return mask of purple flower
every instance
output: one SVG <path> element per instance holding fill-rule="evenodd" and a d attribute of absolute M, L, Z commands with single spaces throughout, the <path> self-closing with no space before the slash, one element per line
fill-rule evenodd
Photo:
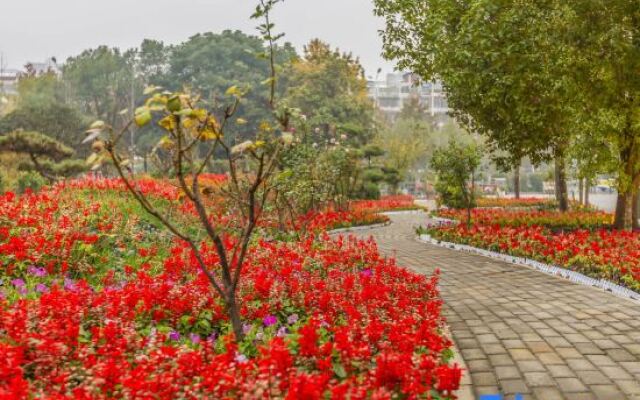
<path fill-rule="evenodd" d="M 169 335 L 169 339 L 173 341 L 179 341 L 181 336 L 180 333 L 176 331 L 172 331 Z"/>
<path fill-rule="evenodd" d="M 27 272 L 32 275 L 38 277 L 43 277 L 47 275 L 45 268 L 41 267 L 37 267 L 32 265 L 28 267 Z"/>
<path fill-rule="evenodd" d="M 193 344 L 197 344 L 200 343 L 201 339 L 200 335 L 199 335 L 195 333 L 191 333 L 189 337 L 190 337 L 190 339 Z"/>
<path fill-rule="evenodd" d="M 296 323 L 297 322 L 299 318 L 297 314 L 292 314 L 287 318 L 287 322 L 291 325 Z"/>
<path fill-rule="evenodd" d="M 279 328 L 276 334 L 277 337 L 284 337 L 288 333 L 288 329 L 287 328 L 283 326 L 284 327 Z"/>
<path fill-rule="evenodd" d="M 243 332 L 245 335 L 249 333 L 251 331 L 252 327 L 252 325 L 250 324 L 243 324 Z"/>
<path fill-rule="evenodd" d="M 26 285 L 24 280 L 19 278 L 11 281 L 13 285 L 17 288 L 24 288 Z"/>
<path fill-rule="evenodd" d="M 237 354 L 235 358 L 235 361 L 239 363 L 245 363 L 249 360 L 248 359 L 244 354 L 238 353 Z"/>
<path fill-rule="evenodd" d="M 72 279 L 66 278 L 64 280 L 64 288 L 67 290 L 72 291 L 76 290 L 75 282 Z"/>
<path fill-rule="evenodd" d="M 40 293 L 44 293 L 49 291 L 48 287 L 44 284 L 40 283 L 35 286 L 35 288 L 36 292 Z"/>
<path fill-rule="evenodd" d="M 266 316 L 263 320 L 263 323 L 265 327 L 269 327 L 274 325 L 278 323 L 278 321 L 276 317 L 272 315 L 268 315 L 270 316 Z"/>
<path fill-rule="evenodd" d="M 217 339 L 217 332 L 213 332 L 206 340 L 213 344 Z"/>
<path fill-rule="evenodd" d="M 373 276 L 373 271 L 370 269 L 366 269 L 360 272 L 363 277 L 369 278 Z"/>

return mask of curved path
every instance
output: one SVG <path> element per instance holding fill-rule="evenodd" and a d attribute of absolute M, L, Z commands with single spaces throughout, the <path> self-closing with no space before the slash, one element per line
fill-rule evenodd
<path fill-rule="evenodd" d="M 461 399 L 487 394 L 504 393 L 509 400 L 516 393 L 524 393 L 524 399 L 640 399 L 640 305 L 593 288 L 572 283 L 528 268 L 423 243 L 416 240 L 415 227 L 427 224 L 428 216 L 423 213 L 416 212 L 390 215 L 393 223 L 389 226 L 356 233 L 361 237 L 373 236 L 384 254 L 395 257 L 398 263 L 420 273 L 431 274 L 436 267 L 441 269 L 441 291 L 445 304 L 444 311 L 454 340 L 464 359 L 472 385 L 461 388 Z"/>

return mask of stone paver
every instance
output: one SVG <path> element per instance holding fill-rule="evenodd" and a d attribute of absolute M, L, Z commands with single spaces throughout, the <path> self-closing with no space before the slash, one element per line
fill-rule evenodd
<path fill-rule="evenodd" d="M 420 273 L 431 274 L 437 267 L 441 272 L 441 293 L 445 303 L 443 311 L 454 339 L 468 370 L 463 393 L 463 398 L 469 398 L 472 390 L 475 396 L 501 392 L 511 399 L 515 393 L 523 393 L 525 399 L 640 399 L 640 305 L 601 291 L 547 275 L 535 270 L 471 254 L 422 243 L 416 239 L 415 227 L 429 223 L 425 213 L 399 213 L 390 215 L 393 223 L 386 227 L 357 232 L 360 237 L 374 236 L 383 254 L 395 257 L 399 264 Z"/>

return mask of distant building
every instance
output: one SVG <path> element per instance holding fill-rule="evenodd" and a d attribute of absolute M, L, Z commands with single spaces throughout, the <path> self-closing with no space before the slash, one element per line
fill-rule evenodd
<path fill-rule="evenodd" d="M 12 69 L 2 69 L 0 72 L 0 94 L 16 94 L 17 88 L 17 82 L 20 75 L 20 71 Z"/>
<path fill-rule="evenodd" d="M 431 116 L 446 114 L 449 110 L 446 95 L 440 82 L 421 82 L 413 73 L 392 73 L 386 75 L 386 80 L 376 80 L 372 79 L 368 80 L 368 87 L 369 97 L 373 100 L 377 107 L 391 118 L 395 118 L 400 112 L 406 102 L 413 98 L 418 98 L 425 109 Z"/>
<path fill-rule="evenodd" d="M 51 72 L 56 74 L 60 74 L 60 69 L 55 58 L 51 58 L 43 62 L 29 62 L 25 64 L 25 68 L 21 71 L 16 69 L 4 69 L 0 62 L 0 94 L 16 94 L 18 80 L 24 75 L 29 75 L 36 76 Z"/>
<path fill-rule="evenodd" d="M 32 74 L 39 75 L 50 72 L 57 74 L 61 73 L 55 57 L 54 59 L 53 57 L 48 59 L 43 62 L 29 62 L 25 64 L 25 68 L 27 72 Z"/>

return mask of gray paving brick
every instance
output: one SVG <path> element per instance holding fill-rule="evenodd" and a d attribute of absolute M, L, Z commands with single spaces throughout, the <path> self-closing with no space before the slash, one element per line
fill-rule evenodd
<path fill-rule="evenodd" d="M 564 365 L 548 365 L 547 368 L 552 376 L 556 378 L 576 377 L 576 373 L 569 368 L 568 366 Z"/>
<path fill-rule="evenodd" d="M 547 386 L 554 386 L 555 382 L 548 372 L 529 372 L 524 374 L 525 380 L 528 386 L 532 387 Z"/>
<path fill-rule="evenodd" d="M 615 400 L 625 400 L 629 398 L 616 386 L 614 385 L 590 385 L 589 388 L 598 399 Z"/>
<path fill-rule="evenodd" d="M 533 387 L 533 393 L 538 399 L 559 400 L 564 400 L 565 398 L 561 392 L 555 387 Z"/>
<path fill-rule="evenodd" d="M 497 380 L 493 372 L 471 372 L 471 379 L 473 384 L 479 386 L 497 386 Z"/>
<path fill-rule="evenodd" d="M 560 390 L 563 392 L 584 392 L 588 391 L 587 387 L 577 378 L 557 378 L 556 381 Z"/>
<path fill-rule="evenodd" d="M 512 379 L 510 380 L 505 380 L 500 382 L 501 387 L 502 389 L 502 393 L 507 394 L 521 393 L 522 394 L 529 393 L 530 391 L 529 387 L 526 384 L 524 380 L 520 379 Z"/>
<path fill-rule="evenodd" d="M 602 372 L 598 371 L 589 371 L 577 370 L 576 373 L 579 378 L 584 382 L 590 385 L 598 385 L 602 384 L 604 385 L 612 383 L 610 379 L 603 374 Z"/>

